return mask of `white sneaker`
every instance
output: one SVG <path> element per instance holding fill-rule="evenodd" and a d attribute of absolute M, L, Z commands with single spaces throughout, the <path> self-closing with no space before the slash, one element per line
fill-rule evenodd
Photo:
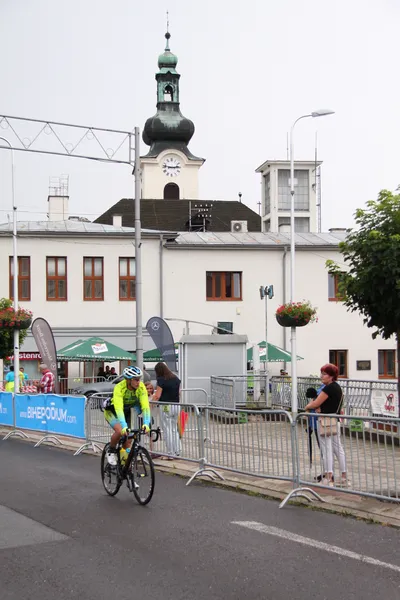
<path fill-rule="evenodd" d="M 112 466 L 116 466 L 117 464 L 117 457 L 115 452 L 108 452 L 107 454 L 107 458 L 108 464 Z"/>

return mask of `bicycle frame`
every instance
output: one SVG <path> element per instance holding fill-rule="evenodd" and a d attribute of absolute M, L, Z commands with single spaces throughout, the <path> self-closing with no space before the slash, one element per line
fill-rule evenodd
<path fill-rule="evenodd" d="M 127 475 L 134 456 L 137 454 L 142 447 L 140 444 L 140 439 L 145 432 L 141 429 L 131 430 L 128 434 L 123 435 L 117 445 L 117 450 L 118 462 L 120 466 L 120 472 L 123 479 L 127 479 Z M 121 465 L 119 452 L 127 440 L 129 440 L 132 439 L 133 441 L 128 457 L 124 465 Z M 154 433 L 156 437 L 151 440 L 156 443 L 161 436 L 161 431 L 159 427 L 157 429 L 149 431 L 150 438 Z"/>

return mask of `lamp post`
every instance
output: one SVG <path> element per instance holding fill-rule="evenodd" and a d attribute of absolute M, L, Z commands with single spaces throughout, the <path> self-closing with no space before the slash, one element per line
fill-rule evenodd
<path fill-rule="evenodd" d="M 4 137 L 0 136 L 0 141 L 6 143 L 11 153 L 11 186 L 12 198 L 13 220 L 13 284 L 14 306 L 14 310 L 18 311 L 18 269 L 17 246 L 17 216 L 15 202 L 14 173 L 14 152 L 11 143 Z M 19 329 L 13 329 L 14 343 L 14 393 L 18 393 L 20 388 L 19 369 Z M 5 147 L 0 145 L 0 149 Z"/>
<path fill-rule="evenodd" d="M 315 118 L 334 114 L 334 111 L 327 109 L 320 109 L 309 114 L 303 115 L 295 120 L 290 130 L 290 182 L 291 204 L 290 227 L 291 252 L 290 289 L 290 299 L 292 303 L 295 301 L 295 207 L 294 196 L 295 192 L 294 187 L 294 149 L 293 134 L 295 125 L 301 120 L 305 118 Z M 291 375 L 292 383 L 291 387 L 292 391 L 292 412 L 296 418 L 298 408 L 297 388 L 296 337 L 296 327 L 291 327 Z"/>

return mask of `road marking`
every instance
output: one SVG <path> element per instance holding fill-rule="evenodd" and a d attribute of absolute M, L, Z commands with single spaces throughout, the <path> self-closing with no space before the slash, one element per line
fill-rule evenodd
<path fill-rule="evenodd" d="M 347 550 L 337 546 L 332 545 L 309 538 L 281 529 L 271 526 L 267 526 L 257 522 L 247 521 L 230 522 L 232 524 L 263 533 L 305 545 L 350 558 L 364 563 L 389 569 L 400 573 L 400 566 L 383 562 L 368 556 Z"/>

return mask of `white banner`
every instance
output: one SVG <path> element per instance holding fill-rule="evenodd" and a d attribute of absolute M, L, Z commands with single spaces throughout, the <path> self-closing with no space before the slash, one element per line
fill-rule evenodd
<path fill-rule="evenodd" d="M 371 399 L 372 413 L 375 414 L 387 417 L 399 417 L 399 406 L 398 393 L 394 391 L 387 390 L 381 389 L 372 389 Z"/>
<path fill-rule="evenodd" d="M 91 346 L 94 353 L 95 355 L 100 354 L 108 351 L 108 348 L 106 344 L 104 343 L 97 343 Z"/>

